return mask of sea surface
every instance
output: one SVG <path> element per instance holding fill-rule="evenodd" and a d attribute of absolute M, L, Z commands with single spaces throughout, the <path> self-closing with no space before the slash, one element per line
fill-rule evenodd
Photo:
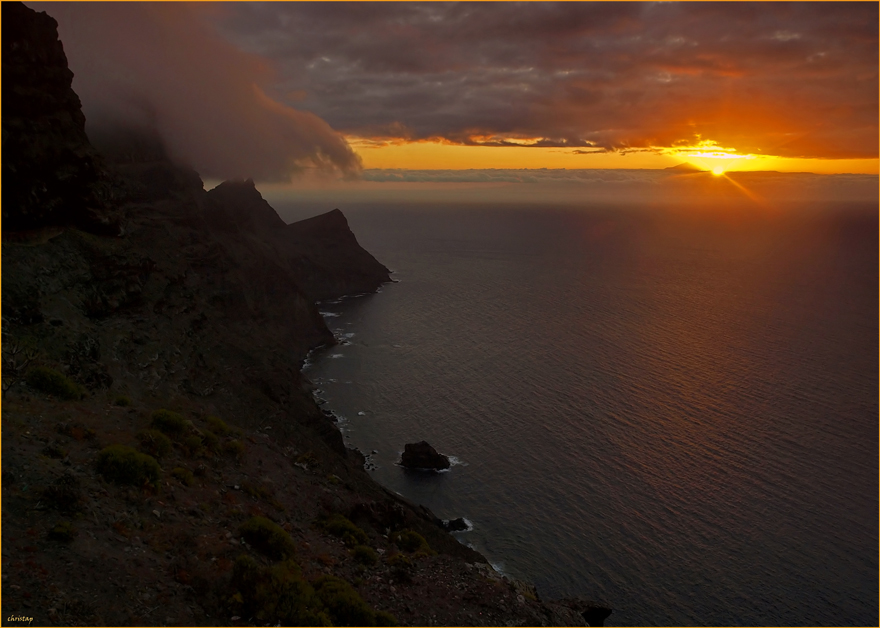
<path fill-rule="evenodd" d="M 465 516 L 474 529 L 457 535 L 508 575 L 534 582 L 543 598 L 577 595 L 610 603 L 615 610 L 606 625 L 878 625 L 878 215 L 876 207 L 701 208 L 627 207 L 583 208 L 401 205 L 342 207 L 361 244 L 392 270 L 395 281 L 376 294 L 321 304 L 320 308 L 342 344 L 314 353 L 304 370 L 338 418 L 347 442 L 368 455 L 375 480 L 447 518 Z M 395 464 L 405 443 L 426 440 L 455 461 L 449 473 L 408 472 Z"/>

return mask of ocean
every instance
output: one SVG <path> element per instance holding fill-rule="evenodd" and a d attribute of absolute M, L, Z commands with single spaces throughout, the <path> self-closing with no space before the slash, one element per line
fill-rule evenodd
<path fill-rule="evenodd" d="M 484 554 L 503 573 L 535 583 L 542 598 L 577 596 L 609 603 L 615 610 L 605 625 L 878 625 L 878 216 L 876 206 L 660 207 L 439 206 L 425 205 L 341 206 L 361 244 L 395 273 L 379 293 L 319 305 L 340 344 L 314 353 L 303 369 L 338 419 L 347 443 L 369 455 L 370 473 L 378 482 L 446 518 L 465 517 L 473 528 L 456 536 Z M 408 472 L 395 464 L 405 443 L 424 440 L 454 459 L 450 472 Z"/>

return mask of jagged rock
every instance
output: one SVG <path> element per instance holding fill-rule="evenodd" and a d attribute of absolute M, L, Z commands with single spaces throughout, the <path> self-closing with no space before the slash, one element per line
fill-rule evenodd
<path fill-rule="evenodd" d="M 464 518 L 459 517 L 459 518 L 448 520 L 444 520 L 442 523 L 443 528 L 449 532 L 465 531 L 468 530 L 468 525 Z"/>
<path fill-rule="evenodd" d="M 57 22 L 45 13 L 38 13 L 18 2 L 3 2 L 2 7 L 2 71 L 4 88 L 2 110 L 3 157 L 2 162 L 3 195 L 2 214 L 4 231 L 35 230 L 53 226 L 75 226 L 102 233 L 115 234 L 119 231 L 118 217 L 108 208 L 103 198 L 109 194 L 110 187 L 97 154 L 87 138 L 80 100 L 71 87 L 73 76 L 57 33 Z"/>
<path fill-rule="evenodd" d="M 450 462 L 448 457 L 439 453 L 429 444 L 425 440 L 417 443 L 406 444 L 400 462 L 401 466 L 413 469 L 426 469 L 441 470 L 450 468 Z"/>
<path fill-rule="evenodd" d="M 226 181 L 206 193 L 210 204 L 211 219 L 216 221 L 221 228 L 259 233 L 271 237 L 277 236 L 287 226 L 256 188 L 253 179 Z"/>
<path fill-rule="evenodd" d="M 612 614 L 613 610 L 609 607 L 598 603 L 577 598 L 567 598 L 569 599 L 557 600 L 556 603 L 576 611 L 581 614 L 588 626 L 604 626 L 604 621 Z"/>
<path fill-rule="evenodd" d="M 361 247 L 341 211 L 335 209 L 327 213 L 287 225 L 281 236 L 283 251 L 287 257 L 299 284 L 309 297 L 317 301 L 333 298 L 346 294 L 374 292 L 380 285 L 390 281 L 389 270 L 375 259 L 372 255 Z"/>

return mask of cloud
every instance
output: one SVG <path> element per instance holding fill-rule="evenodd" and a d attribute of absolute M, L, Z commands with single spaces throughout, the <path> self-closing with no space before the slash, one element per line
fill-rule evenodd
<path fill-rule="evenodd" d="M 527 143 L 611 151 L 660 148 L 709 139 L 744 153 L 762 153 L 789 157 L 876 158 L 878 154 L 878 5 L 868 3 L 252 3 L 230 4 L 211 18 L 229 40 L 271 61 L 279 72 L 271 94 L 280 100 L 292 89 L 306 90 L 297 105 L 318 115 L 348 135 L 377 139 L 433 139 L 457 143 L 515 147 Z"/>
<path fill-rule="evenodd" d="M 45 10 L 59 22 L 59 32 L 74 76 L 74 88 L 82 100 L 89 132 L 111 125 L 155 127 L 172 156 L 195 167 L 203 176 L 220 178 L 251 177 L 263 180 L 287 180 L 294 173 L 305 168 L 348 173 L 359 171 L 360 161 L 341 135 L 315 113 L 298 110 L 267 94 L 265 90 L 276 78 L 269 62 L 258 55 L 248 53 L 217 35 L 208 18 L 216 8 L 176 3 L 30 3 L 36 10 Z"/>

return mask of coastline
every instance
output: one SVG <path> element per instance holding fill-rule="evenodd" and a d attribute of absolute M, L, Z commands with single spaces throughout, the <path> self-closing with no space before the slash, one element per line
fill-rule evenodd
<path fill-rule="evenodd" d="M 90 143 L 53 18 L 16 3 L 3 3 L 3 16 L 22 42 L 4 38 L 4 88 L 19 95 L 4 118 L 4 183 L 17 194 L 4 197 L 3 408 L 3 613 L 32 615 L 39 625 L 256 625 L 309 622 L 343 625 L 583 625 L 577 606 L 541 602 L 532 586 L 494 574 L 483 557 L 444 531 L 431 511 L 378 485 L 364 469 L 364 455 L 347 448 L 336 425 L 315 400 L 301 369 L 314 347 L 336 343 L 315 303 L 376 289 L 390 279 L 387 269 L 361 247 L 339 210 L 286 226 L 249 180 L 228 181 L 207 192 L 198 174 L 171 161 L 159 147 L 107 151 Z M 61 188 L 47 184 L 62 171 L 75 179 Z M 45 99 L 45 111 L 33 111 L 29 104 L 36 93 Z M 87 169 L 71 164 L 87 155 Z"/>

